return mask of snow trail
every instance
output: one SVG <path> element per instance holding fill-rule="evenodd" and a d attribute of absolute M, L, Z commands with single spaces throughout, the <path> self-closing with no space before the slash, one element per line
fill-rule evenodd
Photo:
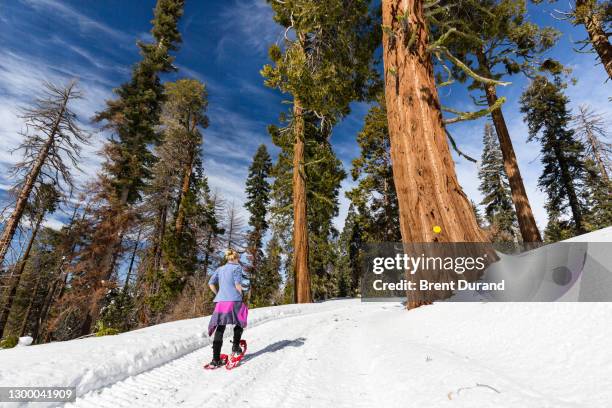
<path fill-rule="evenodd" d="M 272 320 L 244 332 L 250 348 L 242 366 L 230 371 L 223 369 L 207 371 L 201 367 L 211 359 L 211 347 L 206 346 L 158 367 L 83 396 L 70 406 L 83 407 L 330 407 L 484 407 L 523 408 L 604 407 L 612 398 L 612 391 L 605 384 L 612 375 L 612 350 L 606 339 L 612 335 L 612 330 L 601 325 L 612 317 L 612 305 L 600 303 L 582 304 L 506 304 L 486 303 L 464 304 L 435 304 L 408 313 L 398 303 L 362 303 L 356 300 L 330 302 L 333 306 L 315 312 Z M 223 350 L 229 350 L 231 343 L 226 340 Z M 589 343 L 579 343 L 585 336 L 589 336 Z"/>

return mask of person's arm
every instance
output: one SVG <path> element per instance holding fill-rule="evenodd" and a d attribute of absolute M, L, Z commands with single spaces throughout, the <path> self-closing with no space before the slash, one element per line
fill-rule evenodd
<path fill-rule="evenodd" d="M 217 293 L 217 289 L 216 285 L 218 282 L 218 270 L 216 270 L 213 274 L 209 280 L 209 281 L 208 285 L 211 291 L 216 295 Z"/>
<path fill-rule="evenodd" d="M 233 275 L 235 286 L 235 287 L 238 291 L 238 292 L 242 294 L 242 287 L 241 283 L 242 273 L 242 268 L 239 266 L 235 268 Z"/>

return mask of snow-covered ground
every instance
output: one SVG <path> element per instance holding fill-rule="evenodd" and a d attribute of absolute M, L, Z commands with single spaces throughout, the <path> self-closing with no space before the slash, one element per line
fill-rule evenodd
<path fill-rule="evenodd" d="M 189 331 L 202 333 L 207 318 L 167 324 L 117 336 L 21 348 L 0 352 L 2 385 L 77 385 L 81 396 L 75 405 L 81 407 L 373 407 L 583 407 L 602 408 L 610 406 L 612 369 L 612 304 L 598 303 L 441 303 L 406 312 L 399 303 L 362 303 L 357 300 L 340 300 L 316 305 L 296 306 L 291 310 L 301 309 L 305 313 L 270 314 L 275 308 L 262 309 L 260 313 L 274 315 L 273 319 L 245 330 L 249 352 L 242 367 L 232 370 L 204 371 L 201 366 L 211 359 L 211 348 L 207 345 L 185 354 L 185 342 L 177 339 L 189 337 Z M 162 360 L 170 360 L 150 370 L 142 370 Z"/>
<path fill-rule="evenodd" d="M 73 407 L 391 407 L 557 408 L 564 407 L 605 408 L 612 405 L 612 303 L 438 303 L 408 312 L 398 303 L 364 303 L 357 300 L 337 300 L 317 304 L 281 306 L 251 310 L 249 326 L 244 335 L 250 346 L 243 365 L 232 371 L 225 370 L 205 371 L 202 367 L 211 357 L 210 341 L 206 333 L 208 317 L 169 323 L 119 335 L 26 347 L 0 351 L 0 386 L 76 386 L 79 397 Z M 602 241 L 603 232 L 590 240 Z M 229 352 L 229 340 L 223 350 Z"/>

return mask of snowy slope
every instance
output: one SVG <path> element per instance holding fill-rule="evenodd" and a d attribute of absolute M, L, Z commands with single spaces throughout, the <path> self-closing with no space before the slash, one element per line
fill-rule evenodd
<path fill-rule="evenodd" d="M 0 386 L 76 386 L 79 397 L 74 407 L 328 407 L 501 407 L 567 407 L 604 408 L 612 406 L 612 303 L 438 303 L 407 312 L 398 303 L 363 303 L 357 300 L 339 300 L 310 305 L 291 305 L 251 310 L 249 327 L 244 336 L 249 343 L 249 351 L 243 366 L 229 372 L 225 370 L 205 371 L 201 366 L 211 359 L 210 341 L 206 333 L 208 317 L 169 323 L 119 335 L 26 347 L 0 351 Z M 592 241 L 612 241 L 612 228 L 581 238 Z M 228 352 L 230 345 L 228 341 L 223 348 Z"/>
<path fill-rule="evenodd" d="M 250 347 L 245 364 L 233 371 L 204 371 L 201 366 L 211 358 L 211 347 L 204 347 L 159 367 L 84 396 L 75 405 L 79 407 L 336 407 L 514 407 L 518 408 L 609 407 L 612 396 L 612 347 L 610 341 L 612 337 L 612 304 L 560 303 L 534 304 L 465 303 L 461 304 L 438 304 L 407 312 L 398 304 L 382 303 L 362 303 L 356 300 L 329 302 L 317 312 L 271 321 L 244 332 Z"/>

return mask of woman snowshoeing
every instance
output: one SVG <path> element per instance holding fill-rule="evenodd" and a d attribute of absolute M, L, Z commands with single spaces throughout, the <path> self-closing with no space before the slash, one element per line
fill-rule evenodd
<path fill-rule="evenodd" d="M 227 263 L 216 270 L 209 280 L 209 287 L 216 295 L 214 299 L 215 308 L 210 320 L 208 330 L 209 337 L 214 333 L 213 346 L 213 360 L 204 367 L 210 370 L 224 365 L 228 362 L 220 356 L 226 325 L 234 325 L 232 357 L 241 355 L 245 351 L 240 347 L 241 336 L 247 325 L 248 308 L 243 301 L 243 290 L 248 289 L 243 286 L 243 271 L 239 261 L 239 254 L 231 248 L 225 251 Z M 244 284 L 248 286 L 248 280 Z"/>

